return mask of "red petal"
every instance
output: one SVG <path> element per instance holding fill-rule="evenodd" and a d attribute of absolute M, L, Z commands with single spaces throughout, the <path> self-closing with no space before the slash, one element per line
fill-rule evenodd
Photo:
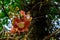
<path fill-rule="evenodd" d="M 14 33 L 16 32 L 14 28 L 9 32 Z"/>
<path fill-rule="evenodd" d="M 19 33 L 20 32 L 24 32 L 24 29 L 22 28 L 18 28 Z"/>
<path fill-rule="evenodd" d="M 14 22 L 20 23 L 18 22 L 20 22 L 20 19 L 18 18 L 14 18 Z"/>
<path fill-rule="evenodd" d="M 30 22 L 28 21 L 25 22 L 25 27 L 29 27 L 30 26 Z"/>
<path fill-rule="evenodd" d="M 25 28 L 25 31 L 28 32 L 28 28 Z"/>
<path fill-rule="evenodd" d="M 21 10 L 20 13 L 20 14 L 25 15 L 25 11 Z"/>
<path fill-rule="evenodd" d="M 15 29 L 16 28 L 19 26 L 16 24 L 13 25 Z"/>

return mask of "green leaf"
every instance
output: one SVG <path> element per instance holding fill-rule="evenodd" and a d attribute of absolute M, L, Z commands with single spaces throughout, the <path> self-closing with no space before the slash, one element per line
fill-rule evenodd
<path fill-rule="evenodd" d="M 4 0 L 4 5 L 11 3 L 10 2 L 10 0 Z"/>
<path fill-rule="evenodd" d="M 1 22 L 0 25 L 0 30 L 1 32 L 3 28 Z"/>
<path fill-rule="evenodd" d="M 58 13 L 58 9 L 54 7 L 51 7 L 50 9 L 50 13 L 53 14 L 57 14 Z"/>
<path fill-rule="evenodd" d="M 5 16 L 5 14 L 2 10 L 0 13 L 0 18 L 6 17 Z"/>

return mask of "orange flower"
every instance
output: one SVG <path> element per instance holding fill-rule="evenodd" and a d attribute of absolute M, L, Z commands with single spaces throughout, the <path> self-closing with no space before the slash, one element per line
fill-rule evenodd
<path fill-rule="evenodd" d="M 16 28 L 18 28 L 18 32 L 22 32 L 27 31 L 30 24 L 30 23 L 31 22 L 27 21 L 21 19 L 15 18 L 14 21 L 13 27 Z"/>
<path fill-rule="evenodd" d="M 21 16 L 23 16 L 22 19 L 18 18 L 17 17 L 13 19 L 13 30 L 12 31 L 16 30 L 16 32 L 19 32 L 20 33 L 20 32 L 25 32 L 25 31 L 28 31 L 28 29 L 30 25 L 30 22 L 31 22 L 31 17 L 30 17 L 30 14 L 27 14 L 26 16 L 25 11 L 22 10 L 20 11 Z M 15 29 L 14 28 L 15 28 Z M 16 30 L 17 29 L 17 30 Z"/>

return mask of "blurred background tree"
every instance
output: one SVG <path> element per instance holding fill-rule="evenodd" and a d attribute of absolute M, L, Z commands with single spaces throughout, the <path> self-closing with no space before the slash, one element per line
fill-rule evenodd
<path fill-rule="evenodd" d="M 27 11 L 26 12 L 30 11 L 31 13 L 32 18 L 33 17 L 31 26 L 30 30 L 33 26 L 33 29 L 29 35 L 28 38 L 28 40 L 42 40 L 44 37 L 49 35 L 52 34 L 53 30 L 52 32 L 52 29 L 56 30 L 54 29 L 56 28 L 52 28 L 55 26 L 52 26 L 51 21 L 51 20 L 55 19 L 55 15 L 59 15 L 60 14 L 59 10 L 60 12 L 60 6 L 59 8 L 60 4 L 60 0 L 0 0 L 0 12 L 1 14 L 0 15 L 2 15 L 1 18 L 9 15 L 8 14 L 9 11 L 16 12 L 18 13 L 19 10 L 23 10 Z M 17 11 L 16 7 L 20 7 L 18 8 L 20 9 Z"/>

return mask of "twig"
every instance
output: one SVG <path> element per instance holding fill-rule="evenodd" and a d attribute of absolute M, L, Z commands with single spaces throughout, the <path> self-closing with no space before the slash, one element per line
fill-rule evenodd
<path fill-rule="evenodd" d="M 41 4 L 45 2 L 38 2 L 38 3 L 34 5 L 30 11 L 32 11 L 37 5 L 41 3 Z"/>
<path fill-rule="evenodd" d="M 33 18 L 34 19 L 36 19 L 44 17 L 45 16 L 42 16 Z"/>
<path fill-rule="evenodd" d="M 27 40 L 28 37 L 31 32 L 32 32 L 33 28 L 34 27 L 32 27 L 29 32 L 25 35 L 23 39 L 20 40 Z"/>
<path fill-rule="evenodd" d="M 28 36 L 31 32 L 32 32 L 33 28 L 33 26 L 27 34 L 27 38 Z"/>
<path fill-rule="evenodd" d="M 57 29 L 55 32 L 48 36 L 43 39 L 44 40 L 46 40 L 50 38 L 50 37 L 54 35 L 59 31 L 60 31 L 60 29 Z"/>

